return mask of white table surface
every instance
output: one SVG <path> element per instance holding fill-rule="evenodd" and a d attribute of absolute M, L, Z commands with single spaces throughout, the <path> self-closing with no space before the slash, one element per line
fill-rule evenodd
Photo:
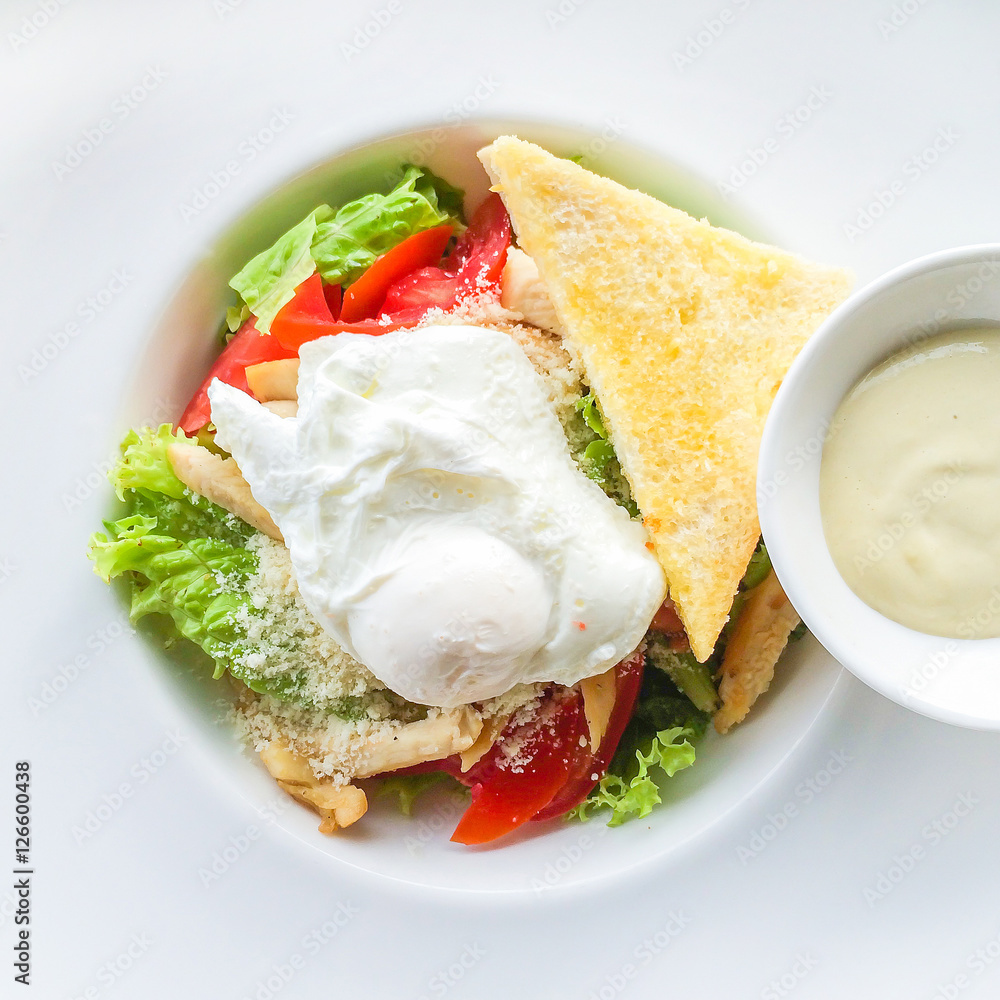
<path fill-rule="evenodd" d="M 352 2 L 5 0 L 0 12 L 3 148 L 0 164 L 0 286 L 5 307 L 0 342 L 5 451 L 0 596 L 7 636 L 3 760 L 12 787 L 15 760 L 30 759 L 33 772 L 32 988 L 17 990 L 5 959 L 2 996 L 118 998 L 569 997 L 995 997 L 1000 989 L 1000 873 L 992 854 L 1000 828 L 996 737 L 937 725 L 884 701 L 845 673 L 810 732 L 750 795 L 691 842 L 616 877 L 535 894 L 461 893 L 400 884 L 330 860 L 261 818 L 202 752 L 182 703 L 170 698 L 91 573 L 82 552 L 109 499 L 98 470 L 113 454 L 118 395 L 174 282 L 226 222 L 292 172 L 360 138 L 467 113 L 613 127 L 715 182 L 730 183 L 754 150 L 732 202 L 795 251 L 854 267 L 862 281 L 925 251 L 1000 237 L 1000 198 L 997 194 L 1000 11 L 983 1 L 794 3 L 765 0 L 671 4 L 577 0 L 485 4 L 407 0 Z M 241 168 L 193 218 L 181 209 L 232 158 Z M 7 876 L 0 884 L 0 939 L 9 957 L 15 932 Z M 233 838 L 244 850 L 216 881 L 198 876 Z M 104 121 L 101 141 L 77 162 L 66 152 Z M 244 144 L 278 114 L 283 127 L 251 154 Z M 86 818 L 108 799 L 119 804 L 97 830 L 87 834 Z M 366 48 L 353 43 L 377 9 L 386 12 Z M 867 226 L 859 214 L 880 197 L 893 203 Z M 49 342 L 59 348 L 33 373 L 22 371 Z M 39 709 L 45 686 L 73 674 L 78 673 Z M 0 791 L 0 815 L 10 818 L 14 788 Z"/>

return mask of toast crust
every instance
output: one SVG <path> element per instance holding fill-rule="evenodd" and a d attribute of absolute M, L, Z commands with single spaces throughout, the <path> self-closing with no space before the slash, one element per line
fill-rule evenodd
<path fill-rule="evenodd" d="M 577 357 L 598 400 L 613 444 L 647 527 L 696 657 L 703 662 L 711 654 L 759 535 L 755 495 L 757 455 L 765 419 L 785 372 L 809 336 L 849 291 L 853 278 L 842 269 L 810 263 L 792 254 L 715 227 L 516 138 L 505 135 L 479 152 L 480 158 L 508 209 L 520 246 L 534 259 L 553 303 L 568 349 Z"/>

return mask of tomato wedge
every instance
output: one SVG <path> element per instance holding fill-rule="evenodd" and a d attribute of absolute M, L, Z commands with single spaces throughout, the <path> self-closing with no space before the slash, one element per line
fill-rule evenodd
<path fill-rule="evenodd" d="M 462 297 L 499 283 L 512 237 L 512 228 L 509 216 L 498 193 L 491 193 L 478 208 L 449 261 L 449 270 L 456 269 L 462 286 L 461 293 Z"/>
<path fill-rule="evenodd" d="M 218 378 L 222 381 L 250 394 L 245 372 L 247 367 L 263 362 L 295 357 L 295 352 L 285 348 L 272 336 L 259 333 L 255 325 L 255 320 L 251 317 L 240 329 L 225 347 L 183 412 L 176 426 L 190 436 L 196 433 L 211 421 L 211 411 L 207 391 L 213 379 Z"/>
<path fill-rule="evenodd" d="M 661 633 L 668 638 L 670 649 L 674 652 L 685 652 L 690 650 L 690 643 L 683 623 L 680 618 L 675 605 L 671 598 L 667 597 L 656 613 L 650 625 L 651 629 Z"/>
<path fill-rule="evenodd" d="M 472 779 L 472 801 L 456 827 L 450 840 L 468 845 L 487 843 L 514 830 L 528 821 L 549 803 L 565 783 L 570 774 L 587 731 L 581 695 L 569 688 L 559 695 L 550 697 L 536 717 L 526 724 L 508 726 L 488 753 L 464 777 Z M 509 756 L 512 746 L 517 748 L 513 756 Z"/>
<path fill-rule="evenodd" d="M 454 229 L 449 223 L 412 234 L 395 247 L 376 259 L 362 275 L 345 291 L 340 318 L 346 323 L 376 316 L 384 302 L 388 289 L 400 279 L 416 270 L 436 264 L 441 258 Z"/>
<path fill-rule="evenodd" d="M 560 816 L 576 806 L 586 798 L 606 771 L 630 719 L 642 684 L 645 662 L 645 653 L 636 653 L 631 657 L 618 663 L 615 669 L 615 700 L 606 730 L 596 753 L 589 751 L 589 743 L 585 754 L 579 755 L 576 763 L 564 784 L 550 802 L 531 818 L 539 821 Z"/>
<path fill-rule="evenodd" d="M 458 284 L 456 276 L 437 267 L 420 269 L 403 278 L 389 289 L 379 316 L 413 325 L 420 321 L 430 309 L 438 308 L 445 312 L 458 304 Z"/>
<path fill-rule="evenodd" d="M 302 344 L 321 337 L 346 332 L 380 335 L 410 324 L 394 322 L 379 322 L 372 318 L 349 322 L 344 321 L 342 317 L 335 319 L 331 302 L 336 303 L 340 294 L 340 286 L 322 286 L 319 274 L 314 274 L 296 289 L 295 297 L 280 310 L 271 324 L 271 334 L 281 346 L 289 352 L 286 356 L 296 356 Z"/>
<path fill-rule="evenodd" d="M 415 234 L 381 257 L 344 293 L 339 316 L 330 304 L 336 293 L 323 286 L 317 273 L 297 287 L 295 297 L 281 309 L 271 324 L 271 332 L 282 346 L 295 352 L 304 342 L 343 331 L 376 335 L 417 324 L 431 308 L 451 309 L 471 294 L 497 286 L 512 236 L 511 222 L 498 195 L 491 195 L 479 208 L 454 249 L 441 266 L 420 266 L 422 262 L 439 259 L 451 235 L 451 226 L 444 225 Z"/>
<path fill-rule="evenodd" d="M 323 284 L 323 293 L 332 316 L 336 319 L 340 318 L 343 300 L 343 292 L 341 284 L 331 285 Z"/>
<path fill-rule="evenodd" d="M 467 229 L 459 239 L 454 250 L 440 267 L 423 267 L 401 278 L 387 290 L 379 316 L 403 323 L 416 323 L 432 308 L 450 309 L 469 296 L 496 286 L 499 281 L 512 235 L 510 220 L 499 195 L 491 194 L 476 211 Z"/>
<path fill-rule="evenodd" d="M 335 320 L 325 296 L 321 276 L 315 273 L 297 287 L 293 298 L 282 307 L 271 322 L 270 332 L 282 346 L 290 350 L 296 350 L 303 343 L 328 333 Z"/>
<path fill-rule="evenodd" d="M 393 773 L 410 774 L 444 771 L 472 789 L 472 801 L 450 839 L 468 845 L 487 843 L 518 828 L 529 820 L 543 820 L 559 817 L 583 801 L 606 771 L 629 721 L 641 687 L 646 655 L 638 652 L 615 666 L 615 700 L 604 736 L 596 752 L 591 750 L 582 696 L 576 689 L 554 688 L 533 719 L 517 725 L 508 724 L 490 751 L 466 772 L 462 772 L 460 757 L 454 756 L 409 767 Z M 513 765 L 510 759 L 511 747 L 518 747 Z"/>

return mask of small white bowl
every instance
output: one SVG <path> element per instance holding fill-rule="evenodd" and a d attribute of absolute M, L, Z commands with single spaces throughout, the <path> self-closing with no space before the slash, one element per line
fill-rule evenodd
<path fill-rule="evenodd" d="M 843 397 L 876 364 L 919 338 L 952 328 L 1000 323 L 1000 244 L 984 244 L 937 252 L 898 267 L 854 294 L 827 319 L 796 359 L 778 393 L 765 427 L 758 467 L 758 501 L 762 531 L 774 568 L 789 598 L 808 627 L 829 652 L 862 681 L 895 702 L 931 718 L 970 728 L 1000 730 L 1000 639 L 951 639 L 920 633 L 884 617 L 857 597 L 839 574 L 827 548 L 820 513 L 820 464 L 826 432 Z"/>

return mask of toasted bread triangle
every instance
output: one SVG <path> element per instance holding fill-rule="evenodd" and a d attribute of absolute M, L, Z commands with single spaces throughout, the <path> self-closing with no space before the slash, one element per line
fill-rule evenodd
<path fill-rule="evenodd" d="M 572 351 L 577 355 L 600 404 L 610 436 L 661 563 L 696 657 L 703 662 L 712 653 L 759 535 L 756 502 L 756 462 L 764 421 L 782 379 L 805 341 L 850 289 L 851 277 L 845 270 L 814 264 L 706 223 L 514 137 L 501 137 L 478 153 L 511 217 L 521 247 L 536 261 Z"/>

